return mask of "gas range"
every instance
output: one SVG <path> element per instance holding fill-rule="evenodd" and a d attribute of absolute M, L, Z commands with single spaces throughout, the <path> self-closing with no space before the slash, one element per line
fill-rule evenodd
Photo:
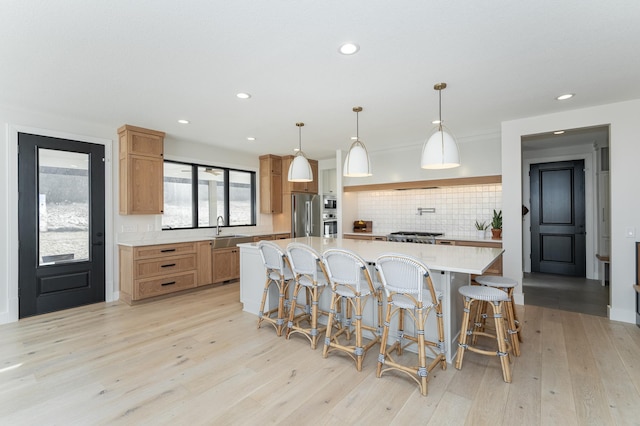
<path fill-rule="evenodd" d="M 403 231 L 398 232 L 394 232 L 386 236 L 388 241 L 399 242 L 408 242 L 428 244 L 435 244 L 435 237 L 442 236 L 445 234 L 441 232 L 423 232 Z"/>

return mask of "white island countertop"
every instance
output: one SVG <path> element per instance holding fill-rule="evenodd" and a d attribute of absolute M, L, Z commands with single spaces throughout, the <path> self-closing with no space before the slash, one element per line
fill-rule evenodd
<path fill-rule="evenodd" d="M 361 256 L 365 261 L 373 263 L 380 254 L 387 252 L 393 252 L 413 256 L 422 260 L 430 269 L 444 271 L 481 275 L 504 252 L 502 248 L 436 245 L 380 241 L 357 240 L 336 238 L 308 237 L 272 241 L 284 249 L 291 242 L 297 242 L 307 244 L 320 253 L 330 248 L 340 248 L 353 251 Z M 241 247 L 257 246 L 257 243 L 247 243 L 237 245 Z"/>

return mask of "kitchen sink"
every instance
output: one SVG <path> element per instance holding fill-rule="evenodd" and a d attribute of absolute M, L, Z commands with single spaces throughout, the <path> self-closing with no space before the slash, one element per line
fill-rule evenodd
<path fill-rule="evenodd" d="M 246 235 L 219 235 L 212 238 L 212 248 L 214 249 L 232 247 L 236 246 L 238 244 L 244 243 L 253 242 L 253 237 Z"/>

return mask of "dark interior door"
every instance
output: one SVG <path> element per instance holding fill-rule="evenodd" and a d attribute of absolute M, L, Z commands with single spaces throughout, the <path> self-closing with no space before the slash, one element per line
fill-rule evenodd
<path fill-rule="evenodd" d="M 585 215 L 584 160 L 536 164 L 532 165 L 530 170 L 531 200 L 531 271 L 584 277 L 586 273 L 585 234 Z"/>
<path fill-rule="evenodd" d="M 18 134 L 19 237 L 19 318 L 97 302 L 105 301 L 105 256 L 104 235 L 105 229 L 104 146 L 88 143 L 23 133 Z"/>

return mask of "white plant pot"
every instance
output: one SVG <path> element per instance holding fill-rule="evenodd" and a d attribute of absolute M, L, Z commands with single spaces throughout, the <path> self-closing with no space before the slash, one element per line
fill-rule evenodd
<path fill-rule="evenodd" d="M 484 239 L 486 235 L 486 231 L 484 230 L 477 230 L 476 232 L 478 240 L 479 239 Z"/>

